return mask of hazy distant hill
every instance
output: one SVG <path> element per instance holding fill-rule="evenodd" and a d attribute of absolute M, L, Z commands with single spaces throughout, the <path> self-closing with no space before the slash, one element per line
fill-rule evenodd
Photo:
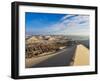
<path fill-rule="evenodd" d="M 39 39 L 37 37 L 33 36 L 29 38 L 26 40 L 26 43 L 32 43 L 39 42 Z"/>

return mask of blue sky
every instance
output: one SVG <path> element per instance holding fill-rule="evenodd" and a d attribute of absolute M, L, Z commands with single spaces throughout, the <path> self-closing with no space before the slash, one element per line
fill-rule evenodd
<path fill-rule="evenodd" d="M 36 35 L 41 34 L 45 35 L 50 34 L 59 35 L 63 34 L 64 35 L 89 35 L 89 16 L 87 15 L 80 15 L 64 14 L 58 14 L 44 13 L 40 13 L 26 12 L 25 14 L 25 18 L 26 34 L 29 35 Z"/>

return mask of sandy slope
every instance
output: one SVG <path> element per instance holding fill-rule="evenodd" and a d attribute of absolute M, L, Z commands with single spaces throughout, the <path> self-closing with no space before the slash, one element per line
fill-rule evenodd
<path fill-rule="evenodd" d="M 80 44 L 81 45 L 77 45 L 77 46 L 74 59 L 74 66 L 83 65 L 89 65 L 89 49 L 84 46 Z"/>

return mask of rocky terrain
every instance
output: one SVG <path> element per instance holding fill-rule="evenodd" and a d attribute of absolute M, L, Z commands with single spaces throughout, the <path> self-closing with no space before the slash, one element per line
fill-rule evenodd
<path fill-rule="evenodd" d="M 26 58 L 30 58 L 44 55 L 49 54 L 51 54 L 60 50 L 66 48 L 68 43 L 66 43 L 70 41 L 63 36 L 58 35 L 58 36 L 53 35 L 51 36 L 42 36 L 36 35 L 38 36 L 32 36 L 26 39 L 26 43 L 25 48 L 26 56 L 25 54 Z"/>

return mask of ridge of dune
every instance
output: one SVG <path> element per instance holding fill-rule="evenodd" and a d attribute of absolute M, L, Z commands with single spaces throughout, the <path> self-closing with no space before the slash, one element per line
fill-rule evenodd
<path fill-rule="evenodd" d="M 89 65 L 89 49 L 84 46 L 85 45 L 80 44 L 78 45 L 77 46 L 74 59 L 74 65 L 73 63 L 74 66 L 83 65 Z"/>

